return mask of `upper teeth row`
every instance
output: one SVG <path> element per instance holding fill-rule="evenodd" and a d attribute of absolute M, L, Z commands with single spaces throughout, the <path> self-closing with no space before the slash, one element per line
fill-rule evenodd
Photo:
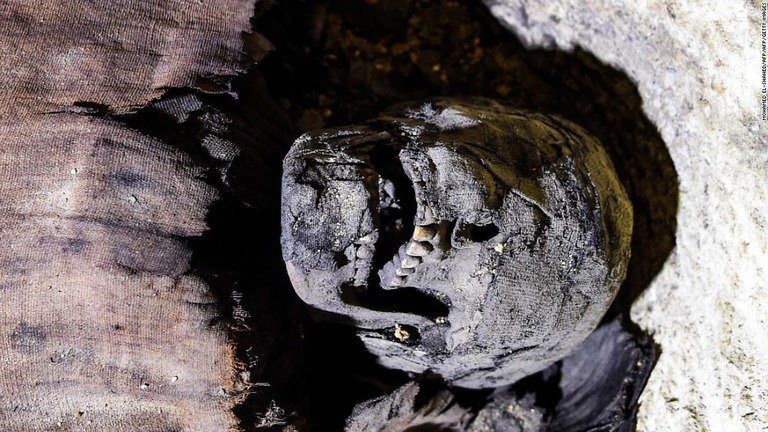
<path fill-rule="evenodd" d="M 398 287 L 404 285 L 406 280 L 409 275 L 413 274 L 423 258 L 434 250 L 433 240 L 437 237 L 437 230 L 431 226 L 416 226 L 411 238 L 405 246 L 400 248 L 398 255 L 394 260 L 386 265 L 382 270 L 382 279 L 389 279 L 388 283 L 384 284 L 388 287 Z"/>
<path fill-rule="evenodd" d="M 434 213 L 431 208 L 427 205 L 417 205 L 416 216 L 416 221 L 420 222 L 421 226 L 426 226 L 430 224 L 434 224 L 436 221 Z"/>

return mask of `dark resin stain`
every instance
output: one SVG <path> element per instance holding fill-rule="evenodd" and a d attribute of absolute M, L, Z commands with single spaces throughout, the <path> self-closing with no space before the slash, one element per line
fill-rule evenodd
<path fill-rule="evenodd" d="M 107 179 L 108 184 L 115 186 L 147 188 L 151 185 L 151 181 L 148 176 L 140 173 L 127 170 L 119 170 L 109 175 Z"/>
<path fill-rule="evenodd" d="M 37 353 L 44 349 L 47 337 L 45 332 L 39 327 L 22 321 L 14 330 L 10 336 L 11 349 L 24 353 Z"/>

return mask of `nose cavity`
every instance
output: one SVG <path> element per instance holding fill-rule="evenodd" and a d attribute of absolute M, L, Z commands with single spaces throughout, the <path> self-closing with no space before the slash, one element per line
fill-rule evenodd
<path fill-rule="evenodd" d="M 376 198 L 379 207 L 376 221 L 379 231 L 373 255 L 373 269 L 379 270 L 371 272 L 365 288 L 349 286 L 343 287 L 342 296 L 347 303 L 355 304 L 374 311 L 407 313 L 423 316 L 432 320 L 448 315 L 448 306 L 429 292 L 416 287 L 406 286 L 408 276 L 415 272 L 423 257 L 432 252 L 433 247 L 429 240 L 437 235 L 435 227 L 425 226 L 414 227 L 417 210 L 417 205 L 412 180 L 405 172 L 399 156 L 399 148 L 394 145 L 379 145 L 370 153 L 370 162 L 379 177 L 377 189 L 370 191 Z"/>
<path fill-rule="evenodd" d="M 490 240 L 499 234 L 499 229 L 494 223 L 490 223 L 479 225 L 463 222 L 457 222 L 451 236 L 451 244 L 453 248 L 461 249 L 471 247 L 478 243 L 482 243 Z"/>
<path fill-rule="evenodd" d="M 416 203 L 412 183 L 404 171 L 398 156 L 398 148 L 391 145 L 380 145 L 375 147 L 370 156 L 371 164 L 379 176 L 377 195 L 379 207 L 377 223 L 379 234 L 375 247 L 373 259 L 373 268 L 378 270 L 382 269 L 399 256 L 414 232 L 413 223 L 416 211 Z M 379 286 L 379 272 L 373 270 L 370 274 L 368 282 L 369 287 Z"/>
<path fill-rule="evenodd" d="M 404 156 L 395 146 L 379 147 L 370 160 L 380 176 L 379 193 L 380 234 L 373 267 L 377 269 L 378 280 L 369 280 L 369 286 L 376 286 L 385 290 L 402 289 L 408 285 L 410 276 L 414 274 L 424 258 L 436 249 L 437 226 L 423 224 L 425 220 L 431 218 L 432 212 L 419 199 L 419 190 L 423 185 L 420 177 L 415 177 L 408 156 Z"/>

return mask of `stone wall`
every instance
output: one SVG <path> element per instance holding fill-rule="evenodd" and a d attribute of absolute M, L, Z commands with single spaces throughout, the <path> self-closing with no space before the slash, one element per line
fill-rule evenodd
<path fill-rule="evenodd" d="M 760 120 L 760 7 L 757 2 L 660 1 L 616 2 L 606 0 L 587 3 L 570 0 L 531 3 L 518 0 L 485 0 L 494 15 L 520 37 L 527 46 L 567 50 L 581 48 L 628 74 L 636 82 L 646 116 L 657 126 L 670 151 L 680 180 L 680 203 L 677 224 L 677 246 L 658 276 L 632 307 L 633 319 L 650 332 L 661 348 L 661 355 L 641 400 L 638 431 L 720 431 L 763 430 L 768 422 L 768 355 L 768 299 L 764 294 L 768 251 L 767 223 L 768 189 L 765 182 L 768 169 L 767 122 Z"/>

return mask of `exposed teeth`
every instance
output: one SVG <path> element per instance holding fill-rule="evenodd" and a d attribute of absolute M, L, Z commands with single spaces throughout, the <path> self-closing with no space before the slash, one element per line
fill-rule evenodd
<path fill-rule="evenodd" d="M 356 256 L 359 258 L 365 259 L 370 258 L 373 256 L 373 249 L 367 246 L 361 246 L 357 248 L 356 252 Z"/>
<path fill-rule="evenodd" d="M 413 165 L 409 164 L 404 164 L 405 171 L 406 171 L 409 178 L 414 182 L 419 182 L 423 183 L 422 177 L 420 172 Z"/>
<path fill-rule="evenodd" d="M 379 180 L 380 186 L 379 184 L 380 189 L 390 197 L 394 197 L 395 195 L 395 187 L 393 183 L 391 181 L 380 178 Z"/>
<path fill-rule="evenodd" d="M 421 262 L 421 258 L 414 256 L 406 255 L 403 259 L 401 263 L 401 267 L 404 268 L 408 269 L 412 269 L 418 266 Z"/>
<path fill-rule="evenodd" d="M 422 226 L 435 224 L 437 222 L 435 218 L 434 213 L 430 206 L 425 203 L 420 201 L 417 205 L 415 220 L 418 224 Z"/>
<path fill-rule="evenodd" d="M 358 240 L 358 243 L 363 244 L 374 244 L 377 239 L 377 235 L 373 234 L 374 233 L 369 233 L 362 237 Z"/>
<path fill-rule="evenodd" d="M 417 268 L 422 262 L 422 257 L 426 256 L 434 250 L 434 245 L 429 241 L 434 239 L 437 235 L 437 231 L 436 227 L 430 226 L 415 226 L 412 238 L 405 245 L 401 246 L 396 256 L 389 262 L 385 264 L 379 272 L 379 277 L 384 288 L 394 288 L 402 286 L 406 283 L 406 279 L 415 273 Z"/>
<path fill-rule="evenodd" d="M 398 268 L 395 272 L 396 275 L 401 277 L 405 277 L 415 272 L 415 269 L 411 268 L 406 268 L 400 267 L 402 268 Z"/>
<path fill-rule="evenodd" d="M 355 279 L 355 283 L 359 285 L 365 284 L 366 281 L 369 273 L 367 269 L 364 269 L 360 268 L 362 269 L 357 269 L 354 277 Z"/>
<path fill-rule="evenodd" d="M 429 206 L 420 206 L 423 207 L 423 211 L 422 224 L 431 224 L 435 222 L 434 214 L 432 210 Z"/>
<path fill-rule="evenodd" d="M 418 241 L 423 241 L 430 240 L 434 238 L 437 232 L 433 227 L 425 226 L 415 226 L 412 238 Z"/>
<path fill-rule="evenodd" d="M 428 254 L 433 250 L 433 245 L 427 242 L 422 242 L 411 240 L 408 244 L 405 251 L 407 255 L 418 257 L 426 256 Z"/>

